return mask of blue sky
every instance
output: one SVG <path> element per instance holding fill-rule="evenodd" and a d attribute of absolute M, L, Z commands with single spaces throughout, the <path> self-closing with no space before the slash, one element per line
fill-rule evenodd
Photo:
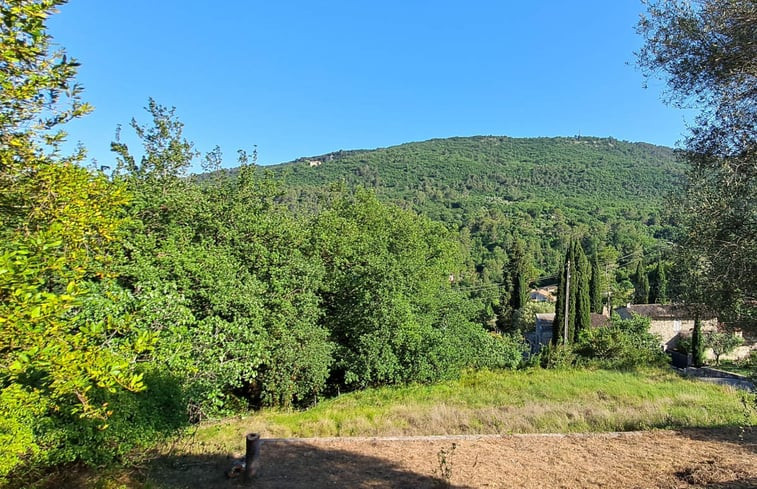
<path fill-rule="evenodd" d="M 368 149 L 433 138 L 492 134 L 519 137 L 592 135 L 673 146 L 694 116 L 661 103 L 662 82 L 654 81 L 644 90 L 642 74 L 633 66 L 633 53 L 642 42 L 633 29 L 643 8 L 638 0 L 588 1 L 393 1 L 223 1 L 163 0 L 118 2 L 98 0 L 72 0 L 48 23 L 55 40 L 82 63 L 78 80 L 86 87 L 85 99 L 95 106 L 96 112 L 67 126 L 72 142 L 81 141 L 101 165 L 113 162 L 109 148 L 117 123 L 126 126 L 133 116 L 145 123 L 148 96 L 166 106 L 175 106 L 187 136 L 202 153 L 220 145 L 226 157 L 225 166 L 235 166 L 235 150 L 258 148 L 260 164 L 271 164 L 342 149 Z"/>

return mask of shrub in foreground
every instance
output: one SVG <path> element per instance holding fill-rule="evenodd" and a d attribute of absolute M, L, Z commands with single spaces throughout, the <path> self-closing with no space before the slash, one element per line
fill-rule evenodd
<path fill-rule="evenodd" d="M 637 316 L 627 321 L 614 316 L 609 327 L 593 328 L 581 331 L 575 350 L 584 361 L 596 362 L 603 366 L 614 368 L 632 368 L 640 366 L 664 366 L 667 362 L 667 358 L 662 351 L 659 338 L 649 332 L 649 319 Z"/>

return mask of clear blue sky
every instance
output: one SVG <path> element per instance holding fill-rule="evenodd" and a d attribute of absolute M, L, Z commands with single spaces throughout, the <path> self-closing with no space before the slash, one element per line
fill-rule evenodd
<path fill-rule="evenodd" d="M 102 165 L 113 161 L 109 148 L 117 123 L 126 126 L 133 116 L 143 123 L 149 118 L 143 108 L 150 96 L 163 105 L 175 106 L 188 136 L 203 153 L 220 144 L 226 158 L 224 166 L 235 166 L 236 149 L 258 147 L 260 164 L 271 164 L 342 149 L 368 149 L 433 138 L 492 134 L 516 137 L 592 135 L 673 146 L 694 116 L 664 105 L 660 100 L 661 81 L 644 90 L 642 76 L 633 65 L 633 53 L 642 42 L 633 30 L 643 6 L 636 0 L 455 1 L 264 1 L 132 0 L 125 2 L 97 0 L 71 0 L 48 24 L 55 40 L 82 63 L 78 80 L 86 87 L 85 99 L 95 105 L 95 113 L 68 126 L 71 140 L 81 141 Z"/>

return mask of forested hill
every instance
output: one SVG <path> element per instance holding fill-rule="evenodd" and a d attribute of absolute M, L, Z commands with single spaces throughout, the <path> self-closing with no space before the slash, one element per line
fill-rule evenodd
<path fill-rule="evenodd" d="M 284 186 L 285 200 L 295 209 L 317 211 L 322 204 L 322 196 L 331 183 L 342 183 L 348 187 L 362 186 L 373 190 L 382 199 L 416 211 L 462 232 L 461 238 L 471 257 L 469 265 L 479 270 L 483 279 L 498 280 L 500 265 L 506 261 L 507 252 L 516 240 L 523 240 L 530 249 L 539 275 L 554 273 L 571 236 L 582 237 L 589 252 L 605 250 L 618 257 L 631 254 L 638 259 L 655 246 L 656 238 L 670 239 L 672 232 L 661 217 L 664 199 L 681 184 L 685 167 L 676 160 L 673 149 L 644 143 L 632 143 L 609 138 L 580 137 L 520 138 L 477 136 L 436 139 L 371 150 L 338 151 L 323 155 L 300 158 L 292 162 L 267 167 Z"/>
<path fill-rule="evenodd" d="M 436 215 L 439 211 L 427 200 L 453 208 L 510 202 L 548 202 L 588 210 L 598 205 L 613 207 L 637 204 L 646 208 L 650 203 L 659 204 L 663 195 L 674 189 L 681 179 L 682 165 L 676 161 L 672 149 L 647 144 L 586 137 L 564 138 L 536 138 L 476 137 L 438 139 L 367 151 L 341 151 L 269 167 L 273 172 L 286 174 L 285 182 L 294 187 L 322 186 L 330 182 L 343 181 L 349 185 L 358 184 L 371 188 L 392 200 L 412 202 L 420 210 Z"/>

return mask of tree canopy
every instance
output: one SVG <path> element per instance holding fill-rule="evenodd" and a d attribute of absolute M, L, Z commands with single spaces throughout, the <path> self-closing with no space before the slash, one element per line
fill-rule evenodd
<path fill-rule="evenodd" d="M 118 392 L 143 390 L 142 374 L 136 372 L 136 358 L 153 347 L 154 339 L 148 332 L 140 333 L 118 317 L 94 317 L 91 313 L 94 284 L 112 278 L 112 246 L 123 226 L 123 209 L 129 198 L 123 186 L 111 184 L 104 175 L 88 171 L 77 164 L 83 154 L 61 155 L 58 147 L 65 135 L 60 125 L 86 113 L 90 107 L 79 99 L 80 89 L 73 80 L 78 64 L 61 51 L 53 51 L 44 23 L 62 1 L 0 1 L 0 221 L 0 453 L 0 480 L 20 463 L 60 445 L 67 432 L 105 428 L 113 411 L 105 398 Z M 56 452 L 63 460 L 76 458 L 77 447 Z M 59 431 L 61 425 L 74 428 Z"/>
<path fill-rule="evenodd" d="M 728 319 L 754 321 L 757 317 L 755 304 L 757 284 L 757 131 L 757 4 L 752 0 L 647 1 L 647 11 L 638 24 L 638 31 L 644 39 L 644 45 L 638 53 L 638 63 L 648 77 L 661 76 L 668 84 L 667 100 L 676 105 L 699 109 L 700 113 L 686 138 L 681 155 L 689 165 L 685 193 L 677 204 L 683 232 L 677 238 L 679 260 L 682 268 L 697 268 L 703 289 L 701 297 Z"/>

